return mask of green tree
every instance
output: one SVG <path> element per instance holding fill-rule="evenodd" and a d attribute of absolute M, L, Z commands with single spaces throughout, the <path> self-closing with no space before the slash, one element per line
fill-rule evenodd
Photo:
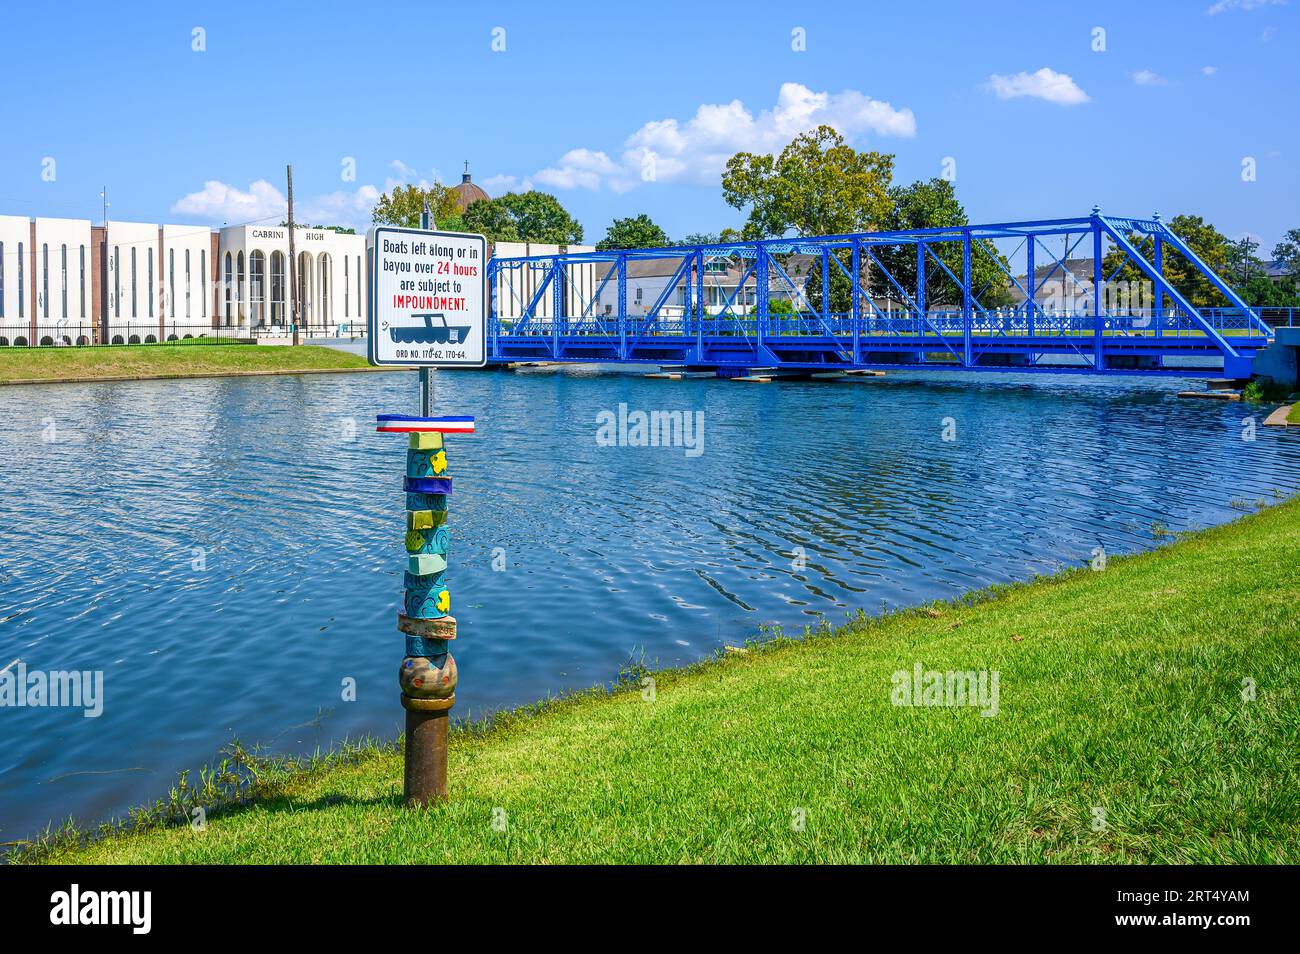
<path fill-rule="evenodd" d="M 662 228 L 653 222 L 646 214 L 642 213 L 633 218 L 616 218 L 608 228 L 605 237 L 596 244 L 595 248 L 600 251 L 619 249 L 654 248 L 665 247 L 671 244 L 669 238 Z"/>
<path fill-rule="evenodd" d="M 1283 240 L 1275 245 L 1272 252 L 1273 259 L 1285 272 L 1291 278 L 1293 283 L 1300 279 L 1300 229 L 1289 229 Z"/>
<path fill-rule="evenodd" d="M 520 241 L 516 220 L 507 207 L 493 200 L 483 200 L 479 199 L 469 204 L 462 216 L 465 230 L 472 233 L 483 234 L 491 243 Z"/>
<path fill-rule="evenodd" d="M 1300 294 L 1295 286 L 1274 282 L 1264 271 L 1255 271 L 1244 283 L 1234 288 L 1247 304 L 1258 307 L 1300 307 Z"/>
<path fill-rule="evenodd" d="M 464 215 L 466 229 L 484 234 L 491 241 L 514 241 L 568 245 L 580 243 L 583 235 L 583 228 L 563 207 L 555 196 L 546 193 L 531 191 L 524 193 L 510 193 L 494 199 L 476 201 L 468 206 Z"/>
<path fill-rule="evenodd" d="M 726 203 L 739 210 L 749 210 L 743 234 L 746 239 L 784 236 L 792 231 L 800 237 L 866 231 L 878 227 L 890 210 L 888 191 L 892 179 L 894 156 L 883 153 L 855 151 L 834 128 L 824 125 L 811 132 L 799 135 L 776 157 L 742 152 L 731 156 L 721 183 Z"/>
<path fill-rule="evenodd" d="M 456 194 L 450 189 L 436 182 L 426 189 L 416 185 L 397 186 L 389 193 L 383 193 L 372 211 L 372 221 L 376 224 L 383 224 L 409 228 L 419 228 L 422 211 L 427 200 L 437 227 L 452 230 L 461 222 Z"/>
<path fill-rule="evenodd" d="M 1226 247 L 1227 274 L 1234 287 L 1243 286 L 1253 274 L 1263 271 L 1263 262 L 1254 254 L 1261 244 L 1249 236 L 1244 236 L 1236 242 L 1228 241 Z"/>
<path fill-rule="evenodd" d="M 715 245 L 720 243 L 721 239 L 718 233 L 690 233 L 678 241 L 672 244 L 680 246 L 705 245 Z"/>
<path fill-rule="evenodd" d="M 916 229 L 936 229 L 971 224 L 950 179 L 934 178 L 891 188 L 889 198 L 893 203 L 884 227 L 890 231 L 908 231 Z M 1012 302 L 1007 259 L 989 239 L 976 239 L 971 245 L 971 292 L 984 308 L 999 308 Z M 960 241 L 931 243 L 926 262 L 926 305 L 960 305 L 963 298 L 961 286 L 933 259 L 939 259 L 957 279 L 962 278 L 964 250 Z M 874 250 L 881 263 L 911 296 L 917 286 L 917 245 L 879 246 Z M 871 294 L 875 296 L 898 296 L 898 291 L 884 274 L 866 263 Z M 831 269 L 832 305 L 835 305 L 835 282 L 837 269 Z"/>

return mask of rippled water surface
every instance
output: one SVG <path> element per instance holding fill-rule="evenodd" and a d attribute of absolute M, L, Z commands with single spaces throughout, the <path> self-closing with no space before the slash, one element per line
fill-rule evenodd
<path fill-rule="evenodd" d="M 787 627 L 936 598 L 1085 562 L 1099 544 L 1112 554 L 1153 546 L 1153 527 L 1179 531 L 1229 520 L 1249 502 L 1297 491 L 1300 435 L 1260 428 L 1256 441 L 1242 440 L 1247 406 L 1177 400 L 1175 381 L 1113 382 L 1066 376 L 902 374 L 864 382 L 751 385 L 712 380 L 668 382 L 623 375 L 444 373 L 436 380 L 439 411 L 478 415 L 478 435 L 451 439 L 453 611 L 459 620 L 459 718 L 610 680 L 632 655 L 673 665 L 757 635 L 760 623 Z M 375 412 L 413 410 L 415 376 L 398 373 L 0 388 L 0 667 L 19 658 L 32 670 L 104 670 L 106 706 L 97 720 L 68 709 L 0 708 L 0 841 L 23 837 L 55 818 L 98 819 L 161 794 L 179 769 L 203 764 L 232 737 L 294 752 L 368 732 L 395 736 L 401 724 L 395 673 L 403 649 L 394 618 L 401 591 L 404 439 L 371 430 Z M 622 403 L 631 410 L 703 410 L 704 450 L 598 446 L 596 416 Z M 356 679 L 356 702 L 340 699 L 346 678 Z M 952 418 L 957 440 L 941 440 L 945 418 Z"/>

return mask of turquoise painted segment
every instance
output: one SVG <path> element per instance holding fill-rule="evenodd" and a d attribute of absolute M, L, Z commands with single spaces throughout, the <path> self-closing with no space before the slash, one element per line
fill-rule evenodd
<path fill-rule="evenodd" d="M 409 635 L 405 637 L 406 649 L 405 656 L 428 657 L 438 656 L 448 652 L 448 640 L 435 639 Z"/>
<path fill-rule="evenodd" d="M 423 619 L 437 619 L 447 615 L 450 611 L 450 598 L 448 589 L 442 582 L 444 574 L 440 573 L 421 576 L 406 572 L 404 576 L 405 595 L 404 600 L 404 612 L 407 616 Z"/>
<path fill-rule="evenodd" d="M 406 506 L 408 510 L 416 511 L 421 510 L 440 510 L 444 511 L 448 510 L 447 495 L 443 494 L 415 493 L 409 491 L 406 495 Z"/>
<path fill-rule="evenodd" d="M 405 537 L 405 544 L 408 554 L 414 555 L 431 554 L 445 555 L 449 552 L 450 538 L 449 530 L 445 526 L 429 530 L 408 530 Z"/>
<path fill-rule="evenodd" d="M 417 591 L 407 590 L 404 600 L 404 614 L 410 617 L 420 619 L 439 619 L 449 614 L 450 610 L 450 602 L 449 591 L 440 585 L 437 589 L 425 591 Z"/>
<path fill-rule="evenodd" d="M 447 464 L 446 453 L 444 449 L 408 450 L 406 477 L 440 477 L 449 476 Z"/>

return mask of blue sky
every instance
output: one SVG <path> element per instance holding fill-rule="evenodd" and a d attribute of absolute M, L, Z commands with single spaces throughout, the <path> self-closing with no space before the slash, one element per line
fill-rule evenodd
<path fill-rule="evenodd" d="M 701 3 L 259 4 L 47 4 L 6 9 L 0 51 L 9 78 L 5 146 L 0 152 L 0 213 L 100 218 L 99 191 L 107 183 L 114 219 L 230 224 L 280 216 L 286 162 L 293 162 L 300 219 L 365 225 L 374 194 L 402 181 L 458 181 L 463 159 L 491 193 L 530 186 L 557 194 L 595 242 L 613 217 L 647 212 L 673 236 L 740 225 L 744 217 L 721 201 L 719 163 L 737 149 L 776 149 L 800 130 L 825 121 L 842 129 L 855 146 L 896 153 L 899 183 L 941 174 L 945 158 L 955 160 L 956 189 L 974 222 L 1084 214 L 1096 202 L 1112 214 L 1200 213 L 1233 237 L 1250 232 L 1270 247 L 1286 229 L 1300 227 L 1300 135 L 1295 118 L 1300 79 L 1300 0 L 1087 3 Z M 195 27 L 203 28 L 204 51 L 193 50 Z M 1245 160 L 1253 160 L 1254 181 L 1242 180 Z"/>

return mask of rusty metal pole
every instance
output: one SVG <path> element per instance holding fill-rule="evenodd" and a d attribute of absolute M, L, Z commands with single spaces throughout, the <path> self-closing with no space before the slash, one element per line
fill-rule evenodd
<path fill-rule="evenodd" d="M 425 805 L 447 796 L 447 742 L 450 701 L 445 708 L 429 708 L 430 703 L 441 703 L 441 700 L 416 700 L 403 693 L 402 702 L 406 712 L 405 762 L 404 767 L 404 799 L 407 806 Z M 431 372 L 426 366 L 419 369 L 420 387 L 420 415 L 427 418 L 432 415 L 433 400 Z M 426 199 L 421 217 L 421 228 L 427 230 L 433 227 L 431 211 Z"/>
<path fill-rule="evenodd" d="M 405 477 L 407 570 L 404 575 L 404 601 L 397 625 L 405 640 L 405 654 L 398 672 L 405 713 L 404 800 L 407 806 L 424 806 L 448 796 L 448 725 L 458 680 L 457 666 L 448 644 L 456 639 L 456 619 L 450 615 L 451 597 L 445 580 L 449 557 L 448 501 L 452 491 L 444 434 L 474 434 L 473 416 L 432 417 L 432 382 L 426 366 L 421 368 L 420 416 L 379 414 L 377 431 L 407 434 L 408 442 Z M 427 202 L 420 223 L 427 232 L 433 225 Z"/>
<path fill-rule="evenodd" d="M 412 708 L 411 703 L 424 700 L 412 700 L 404 695 L 403 704 L 406 711 L 406 752 L 404 772 L 404 800 L 407 806 L 425 805 L 447 797 L 447 750 L 449 707 L 433 711 Z"/>

